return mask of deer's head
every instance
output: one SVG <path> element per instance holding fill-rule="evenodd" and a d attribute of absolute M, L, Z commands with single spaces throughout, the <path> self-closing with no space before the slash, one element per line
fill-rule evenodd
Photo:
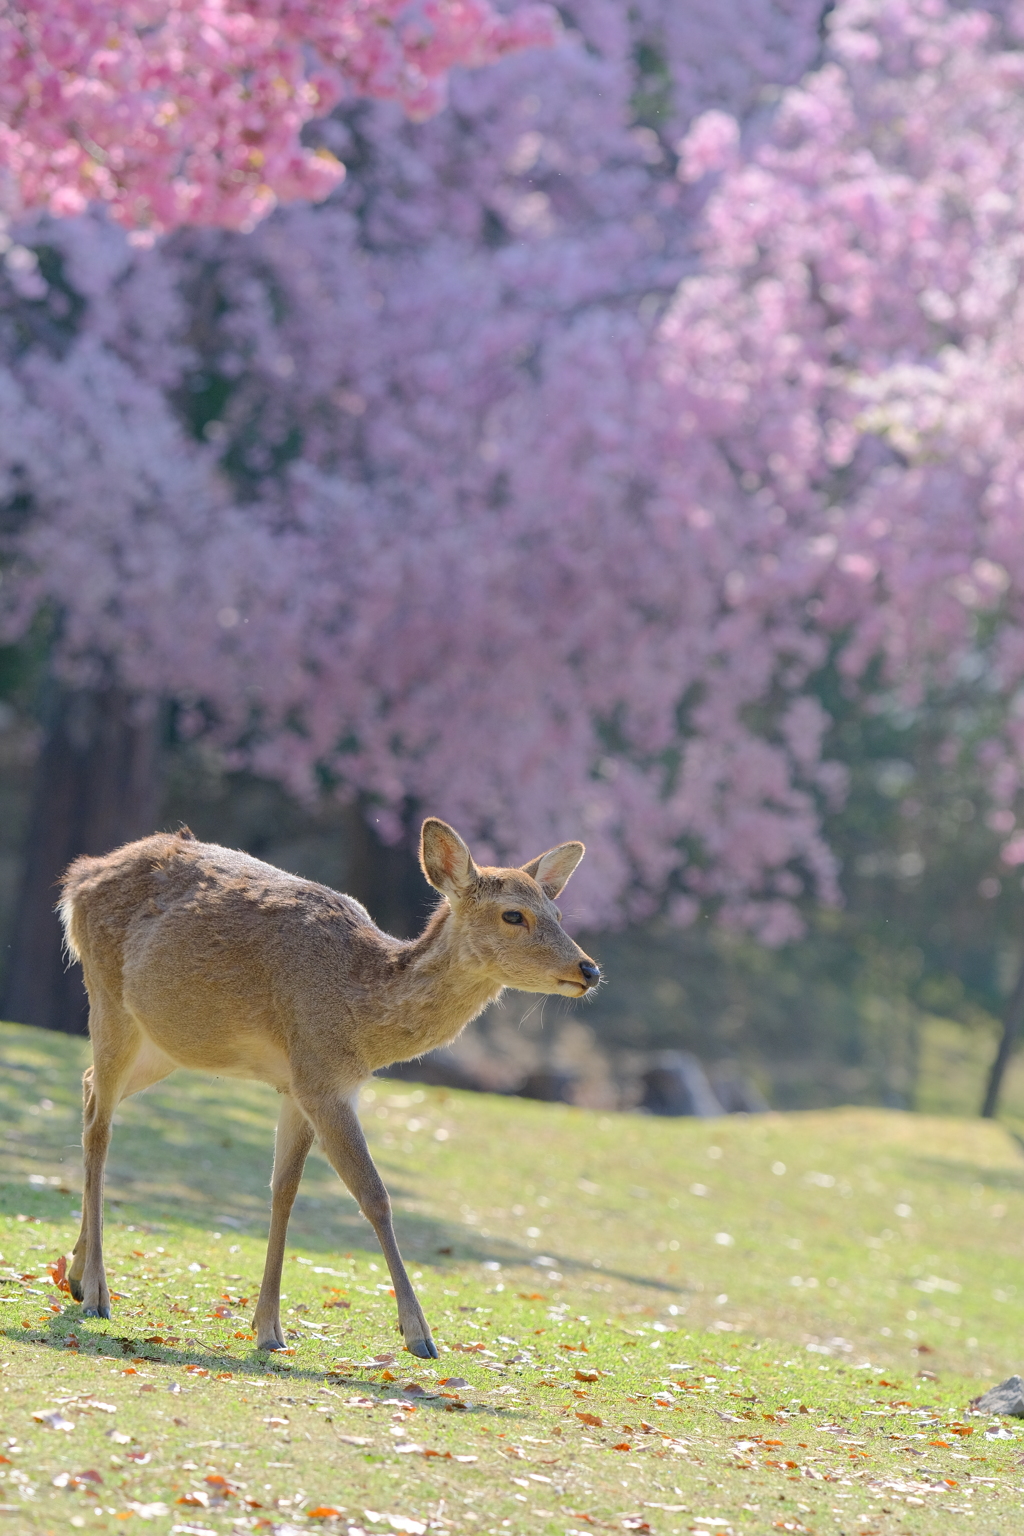
<path fill-rule="evenodd" d="M 445 822 L 431 817 L 424 822 L 421 837 L 421 864 L 426 878 L 449 902 L 459 951 L 472 958 L 490 973 L 497 985 L 529 992 L 581 997 L 596 987 L 602 978 L 598 965 L 564 932 L 556 900 L 585 852 L 582 842 L 563 843 L 518 868 L 477 867 L 464 840 Z"/>

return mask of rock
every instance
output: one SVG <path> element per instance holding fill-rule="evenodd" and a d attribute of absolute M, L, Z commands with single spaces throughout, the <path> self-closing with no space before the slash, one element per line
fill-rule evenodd
<path fill-rule="evenodd" d="M 544 1102 L 571 1102 L 576 1079 L 572 1074 L 552 1068 L 542 1068 L 529 1073 L 516 1091 L 517 1095 L 523 1097 Z"/>
<path fill-rule="evenodd" d="M 650 1114 L 672 1116 L 695 1116 L 706 1118 L 721 1116 L 723 1109 L 698 1058 L 690 1052 L 676 1051 L 661 1051 L 653 1056 L 650 1067 L 643 1075 L 643 1094 L 640 1107 Z"/>
<path fill-rule="evenodd" d="M 971 1402 L 971 1407 L 974 1411 L 1024 1417 L 1024 1383 L 1020 1375 L 1013 1375 Z"/>
<path fill-rule="evenodd" d="M 374 1076 L 402 1081 L 422 1083 L 428 1085 L 477 1092 L 493 1091 L 495 1085 L 486 1081 L 479 1075 L 471 1070 L 450 1048 L 442 1047 L 414 1060 L 396 1063 L 377 1072 Z"/>
<path fill-rule="evenodd" d="M 726 1114 L 748 1114 L 769 1112 L 770 1105 L 754 1084 L 740 1071 L 729 1066 L 718 1066 L 710 1070 L 709 1077 L 712 1088 Z"/>

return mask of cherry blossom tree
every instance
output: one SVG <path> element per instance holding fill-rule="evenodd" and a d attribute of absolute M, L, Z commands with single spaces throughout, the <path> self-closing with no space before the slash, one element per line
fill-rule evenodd
<path fill-rule="evenodd" d="M 250 227 L 280 200 L 321 199 L 337 185 L 345 170 L 326 149 L 309 150 L 300 141 L 302 127 L 354 94 L 399 101 L 413 116 L 429 116 L 444 103 L 447 74 L 453 66 L 487 64 L 511 50 L 553 41 L 554 17 L 546 6 L 532 4 L 503 17 L 484 0 L 317 0 L 58 0 L 36 0 L 31 4 L 8 3 L 0 14 L 0 159 L 25 207 L 43 205 L 66 216 L 100 200 L 125 224 L 150 231 L 187 223 Z"/>
<path fill-rule="evenodd" d="M 838 899 L 837 871 L 822 819 L 843 798 L 844 768 L 828 758 L 821 676 L 831 668 L 866 710 L 896 700 L 907 710 L 977 678 L 992 706 L 982 750 L 1005 870 L 1016 868 L 1023 657 L 1018 523 L 1022 99 L 1014 16 L 882 0 L 842 0 L 820 35 L 818 7 L 739 2 L 690 25 L 680 6 L 578 0 L 557 45 L 452 78 L 451 109 L 417 125 L 393 102 L 343 104 L 305 135 L 350 170 L 326 203 L 283 208 L 247 234 L 184 230 L 142 250 L 102 216 L 26 218 L 12 231 L 0 317 L 8 567 L 1 590 L 8 636 L 52 614 L 56 665 L 78 687 L 118 686 L 136 707 L 173 697 L 179 727 L 305 795 L 329 787 L 371 798 L 386 834 L 397 838 L 409 803 L 446 814 L 498 858 L 582 832 L 589 845 L 573 913 L 589 923 L 706 911 L 775 943 L 799 932 L 801 901 Z M 943 752 L 967 750 L 951 708 Z"/>

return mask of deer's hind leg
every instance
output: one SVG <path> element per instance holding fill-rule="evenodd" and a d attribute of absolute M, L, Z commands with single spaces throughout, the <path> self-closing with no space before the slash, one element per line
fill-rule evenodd
<path fill-rule="evenodd" d="M 100 990 L 91 991 L 89 1026 L 93 1049 L 93 1064 L 83 1075 L 83 1149 L 84 1179 L 81 1227 L 68 1280 L 73 1298 L 83 1304 L 83 1315 L 110 1318 L 110 1300 L 103 1260 L 103 1182 L 113 1114 L 122 1096 L 166 1075 L 175 1065 L 168 1060 L 159 1070 L 144 1070 L 145 1036 L 122 1006 Z"/>
<path fill-rule="evenodd" d="M 272 1183 L 272 1211 L 264 1273 L 253 1321 L 257 1334 L 256 1349 L 273 1350 L 285 1348 L 286 1343 L 280 1319 L 280 1289 L 288 1222 L 301 1179 L 305 1161 L 314 1138 L 314 1131 L 309 1121 L 290 1094 L 284 1094 L 277 1128 Z"/>

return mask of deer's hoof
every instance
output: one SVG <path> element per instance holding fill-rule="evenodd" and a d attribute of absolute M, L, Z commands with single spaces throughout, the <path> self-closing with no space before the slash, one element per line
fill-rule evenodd
<path fill-rule="evenodd" d="M 408 1345 L 409 1352 L 420 1358 L 427 1359 L 439 1359 L 439 1352 L 432 1339 L 424 1338 L 411 1341 Z"/>
<path fill-rule="evenodd" d="M 68 1282 L 71 1295 L 74 1300 L 80 1303 L 83 1298 L 84 1291 L 80 1280 L 69 1277 Z"/>
<path fill-rule="evenodd" d="M 276 1351 L 286 1349 L 288 1346 L 283 1342 L 275 1338 L 263 1342 L 257 1343 L 257 1351 Z"/>
<path fill-rule="evenodd" d="M 111 1311 L 109 1305 L 105 1306 L 93 1307 L 84 1307 L 82 1314 L 85 1317 L 95 1317 L 109 1320 L 111 1317 Z"/>

